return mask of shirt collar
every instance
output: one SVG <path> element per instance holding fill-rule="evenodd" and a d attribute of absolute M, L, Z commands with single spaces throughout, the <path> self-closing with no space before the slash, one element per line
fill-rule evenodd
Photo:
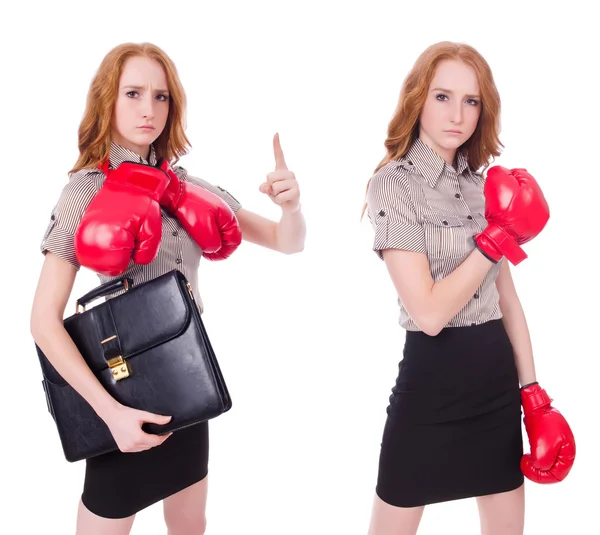
<path fill-rule="evenodd" d="M 434 188 L 446 165 L 448 165 L 441 157 L 420 139 L 416 138 L 411 145 L 405 157 L 413 165 L 414 165 L 430 186 Z M 469 171 L 465 175 L 471 178 L 472 174 L 469 168 L 467 159 L 463 153 L 459 151 L 457 154 L 457 167 L 456 171 L 458 175 L 462 174 L 465 170 Z"/>
<path fill-rule="evenodd" d="M 109 158 L 110 166 L 112 169 L 116 169 L 121 164 L 126 161 L 127 161 L 152 165 L 156 165 L 156 154 L 153 145 L 150 146 L 150 151 L 149 158 L 147 161 L 136 153 L 113 142 L 111 143 Z"/>

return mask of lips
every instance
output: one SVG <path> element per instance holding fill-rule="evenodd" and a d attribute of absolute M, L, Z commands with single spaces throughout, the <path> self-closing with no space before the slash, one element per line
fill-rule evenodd
<path fill-rule="evenodd" d="M 445 132 L 447 133 L 462 134 L 462 132 L 458 130 L 446 130 Z"/>
<path fill-rule="evenodd" d="M 144 126 L 140 126 L 137 128 L 148 130 L 154 130 L 154 127 L 150 125 L 142 125 Z"/>

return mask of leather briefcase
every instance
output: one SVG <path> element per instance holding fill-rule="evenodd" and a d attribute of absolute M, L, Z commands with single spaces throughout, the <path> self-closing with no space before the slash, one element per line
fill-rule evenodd
<path fill-rule="evenodd" d="M 131 279 L 114 280 L 99 286 L 78 300 L 76 313 L 64 320 L 64 326 L 90 368 L 105 388 L 118 402 L 130 407 L 172 417 L 167 425 L 144 423 L 143 430 L 150 433 L 162 434 L 178 430 L 216 417 L 231 409 L 231 399 L 193 296 L 190 284 L 181 272 L 174 270 L 133 288 Z M 48 408 L 54 419 L 67 461 L 74 462 L 116 450 L 117 446 L 108 428 L 91 407 L 61 376 L 36 344 Z M 124 290 L 120 294 L 86 311 L 85 306 L 94 300 Z"/>

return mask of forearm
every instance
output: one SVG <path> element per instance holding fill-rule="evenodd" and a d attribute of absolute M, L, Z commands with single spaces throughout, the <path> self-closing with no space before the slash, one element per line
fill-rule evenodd
<path fill-rule="evenodd" d="M 431 289 L 426 305 L 427 315 L 430 319 L 431 328 L 436 335 L 472 298 L 487 274 L 493 263 L 475 249 L 463 263 L 450 274 L 441 280 L 434 283 Z"/>
<path fill-rule="evenodd" d="M 119 403 L 107 392 L 92 372 L 63 326 L 58 322 L 45 320 L 40 327 L 32 329 L 32 333 L 37 344 L 57 371 L 92 407 L 102 420 L 108 412 Z"/>
<path fill-rule="evenodd" d="M 283 253 L 290 254 L 301 252 L 304 248 L 306 233 L 306 226 L 304 217 L 300 208 L 293 212 L 286 211 L 282 211 L 282 215 L 280 220 L 277 224 L 275 230 L 277 250 Z"/>
<path fill-rule="evenodd" d="M 509 337 L 512 346 L 520 384 L 524 386 L 537 381 L 532 347 L 529 330 L 524 312 L 519 300 L 517 299 L 511 302 L 510 306 L 501 307 L 503 318 L 503 323 Z"/>

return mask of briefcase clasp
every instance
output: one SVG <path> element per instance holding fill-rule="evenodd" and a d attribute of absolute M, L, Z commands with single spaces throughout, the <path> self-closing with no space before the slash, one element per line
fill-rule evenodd
<path fill-rule="evenodd" d="M 130 377 L 130 371 L 128 363 L 120 355 L 109 360 L 108 361 L 108 365 L 114 378 L 118 381 Z"/>

